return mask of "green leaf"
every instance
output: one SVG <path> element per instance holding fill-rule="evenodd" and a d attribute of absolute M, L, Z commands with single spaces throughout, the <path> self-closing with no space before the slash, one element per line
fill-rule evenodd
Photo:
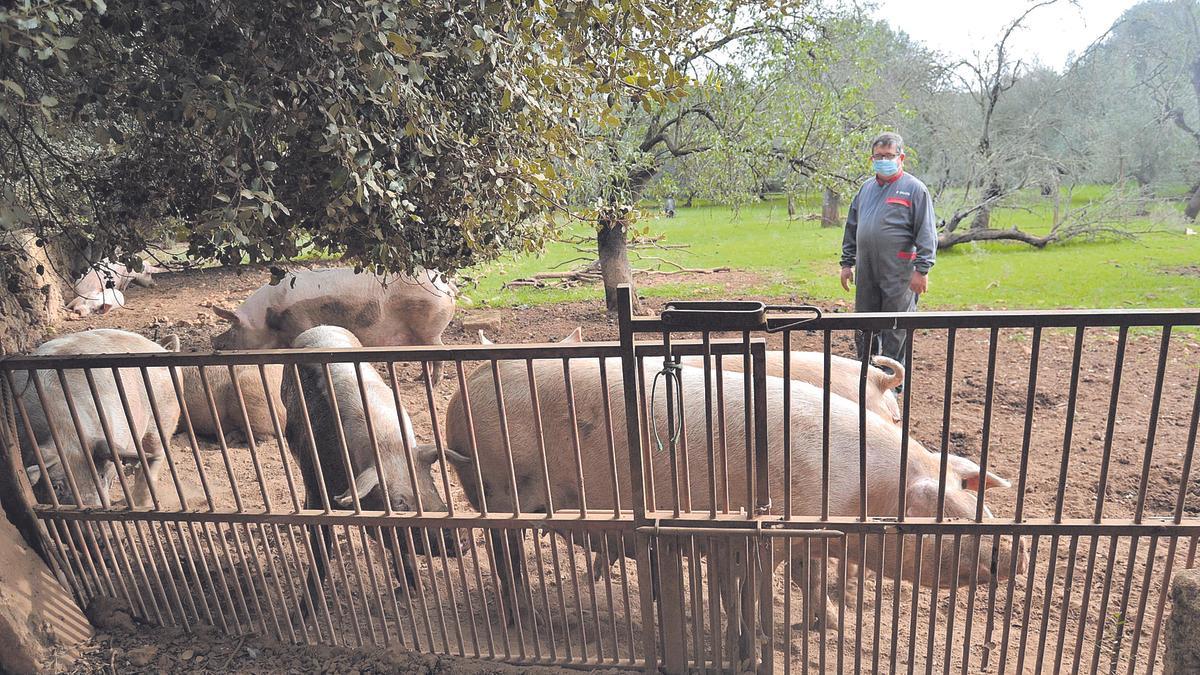
<path fill-rule="evenodd" d="M 42 106 L 49 108 L 57 106 L 59 102 L 57 98 L 53 96 L 48 95 L 44 95 L 40 97 L 40 102 Z"/>
<path fill-rule="evenodd" d="M 4 88 L 8 89 L 22 99 L 24 99 L 26 95 L 24 89 L 20 85 L 13 81 L 8 79 L 3 79 L 0 84 L 3 84 Z"/>

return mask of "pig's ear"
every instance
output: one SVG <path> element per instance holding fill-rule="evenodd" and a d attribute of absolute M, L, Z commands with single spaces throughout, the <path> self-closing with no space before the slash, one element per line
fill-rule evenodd
<path fill-rule="evenodd" d="M 178 352 L 180 349 L 180 341 L 178 335 L 174 334 L 170 334 L 157 341 L 159 345 L 172 352 Z"/>
<path fill-rule="evenodd" d="M 955 455 L 949 455 L 949 462 L 961 479 L 963 489 L 979 492 L 980 487 L 980 478 L 981 468 L 977 463 L 967 458 Z M 986 488 L 1011 488 L 1011 482 L 989 471 L 986 473 L 985 482 Z"/>
<path fill-rule="evenodd" d="M 581 326 L 577 326 L 574 330 L 560 341 L 561 344 L 567 344 L 582 343 L 582 330 Z"/>
<path fill-rule="evenodd" d="M 432 444 L 420 444 L 412 448 L 414 458 L 417 463 L 423 466 L 430 466 L 439 459 L 438 451 L 436 446 Z"/>
<path fill-rule="evenodd" d="M 487 338 L 482 329 L 478 330 L 478 331 L 478 336 L 479 340 L 482 345 L 490 345 L 495 344 Z"/>
<path fill-rule="evenodd" d="M 355 479 L 354 486 L 357 491 L 360 502 L 365 497 L 378 486 L 378 472 L 375 466 L 371 466 L 361 471 Z M 335 498 L 338 504 L 349 507 L 353 505 L 353 492 L 349 489 L 344 493 Z"/>
<path fill-rule="evenodd" d="M 447 459 L 456 464 L 467 465 L 472 463 L 471 458 L 448 447 L 444 451 Z"/>
<path fill-rule="evenodd" d="M 234 324 L 240 323 L 240 319 L 235 312 L 215 305 L 212 308 L 214 313 L 218 316 Z"/>

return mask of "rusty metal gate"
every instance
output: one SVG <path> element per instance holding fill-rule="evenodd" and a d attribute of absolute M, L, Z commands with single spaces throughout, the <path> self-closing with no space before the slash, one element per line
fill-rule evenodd
<path fill-rule="evenodd" d="M 189 627 L 201 623 L 296 643 L 389 646 L 522 663 L 759 672 L 1152 672 L 1161 661 L 1167 584 L 1175 570 L 1193 566 L 1200 527 L 1200 489 L 1192 474 L 1200 401 L 1200 311 L 939 313 L 823 316 L 810 308 L 740 303 L 674 303 L 658 317 L 636 318 L 623 288 L 619 341 L 556 344 L 13 357 L 0 361 L 13 426 L 2 438 L 25 459 L 41 502 L 34 507 L 54 570 L 84 605 L 100 595 L 121 598 L 145 621 Z M 902 396 L 888 397 L 895 380 L 854 360 L 853 335 L 908 329 Z"/>

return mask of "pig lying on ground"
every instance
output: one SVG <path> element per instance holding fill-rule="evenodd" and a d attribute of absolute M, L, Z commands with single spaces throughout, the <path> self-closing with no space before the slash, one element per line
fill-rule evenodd
<path fill-rule="evenodd" d="M 36 375 L 45 395 L 45 407 L 39 398 L 36 385 L 24 372 L 14 374 L 16 391 L 28 416 L 28 427 L 18 413 L 21 448 L 31 483 L 38 486 L 39 500 L 49 501 L 48 489 L 54 489 L 61 503 L 76 504 L 70 481 L 73 476 L 83 506 L 107 505 L 110 485 L 119 468 L 111 463 L 116 458 L 122 461 L 139 461 L 137 443 L 141 443 L 149 464 L 137 473 L 130 495 L 135 505 L 146 505 L 150 484 L 154 483 L 167 452 L 170 435 L 177 426 L 180 409 L 167 368 L 155 367 L 147 369 L 149 387 L 152 391 L 162 427 L 158 429 L 139 368 L 123 368 L 119 370 L 132 421 L 132 434 L 111 368 L 92 370 L 101 410 L 97 410 L 83 370 L 64 369 L 70 403 L 55 370 L 38 370 Z M 62 336 L 42 344 L 32 354 L 43 355 L 107 354 L 178 351 L 178 338 L 172 335 L 164 340 L 166 347 L 134 333 L 109 329 L 97 329 Z M 45 462 L 45 475 L 36 460 L 35 443 Z M 79 418 L 78 430 L 73 423 L 72 406 Z M 112 434 L 111 445 L 104 433 L 105 424 Z M 62 445 L 62 453 L 57 452 L 54 434 Z"/>
<path fill-rule="evenodd" d="M 464 415 L 464 392 L 454 394 L 447 413 L 447 444 L 468 500 L 477 508 L 481 505 L 480 485 L 492 513 L 514 509 L 514 482 L 523 512 L 581 508 L 584 492 L 589 510 L 613 509 L 614 488 L 598 360 L 576 359 L 570 365 L 579 432 L 571 426 L 561 361 L 536 361 L 535 374 L 547 452 L 547 475 L 542 471 L 525 362 L 499 362 L 514 472 L 510 472 L 501 434 L 491 364 L 473 370 L 466 382 L 474 423 L 474 443 Z M 822 391 L 807 383 L 767 378 L 770 489 L 776 513 L 783 507 L 783 388 L 791 387 L 792 510 L 795 515 L 814 519 L 822 510 Z M 858 406 L 839 396 L 831 396 L 829 515 L 856 516 L 859 506 Z M 710 503 L 708 433 L 706 426 L 704 372 L 698 368 L 681 368 L 685 433 L 680 441 L 689 461 L 688 487 L 693 511 L 708 511 Z M 897 516 L 901 432 L 891 421 L 867 411 L 868 513 L 874 516 Z M 734 511 L 755 508 L 746 500 L 745 427 L 741 374 L 725 372 L 727 475 L 716 465 L 717 503 Z M 939 457 L 910 437 L 906 491 L 906 514 L 911 517 L 936 515 Z M 951 518 L 974 517 L 979 484 L 1007 488 L 1008 482 L 989 472 L 984 478 L 975 462 L 956 456 L 949 463 L 945 495 L 945 515 Z M 614 432 L 617 486 L 621 508 L 631 507 L 630 479 L 620 359 L 607 359 L 608 403 Z M 1014 553 L 1006 541 L 984 537 L 977 562 L 962 554 L 957 572 L 966 580 L 974 573 L 984 583 L 993 577 L 990 558 L 997 554 L 996 578 L 1005 579 Z M 673 506 L 669 452 L 655 450 L 643 431 L 659 510 Z M 934 569 L 941 569 L 940 582 L 949 585 L 955 563 L 948 546 L 936 553 L 928 536 L 922 549 L 922 582 L 930 585 Z M 500 564 L 513 566 L 516 579 L 523 579 L 520 535 L 513 533 L 505 547 L 515 552 L 505 559 L 499 546 L 493 546 Z M 665 387 L 659 387 L 653 402 L 658 438 L 666 439 Z M 844 545 L 832 546 L 834 556 L 857 560 L 862 540 L 847 536 Z M 897 542 L 893 536 L 885 545 L 886 574 L 894 575 Z M 879 538 L 870 537 L 865 547 L 869 564 L 879 560 Z M 913 580 L 913 546 L 908 542 L 902 576 Z M 836 616 L 836 605 L 826 600 L 825 621 Z M 572 440 L 578 436 L 582 466 L 577 466 Z M 974 537 L 965 535 L 962 551 L 973 551 Z M 647 362 L 645 378 L 650 383 L 656 370 Z M 806 570 L 806 560 L 797 560 L 792 570 Z M 782 561 L 787 549 L 778 549 L 775 560 Z"/>
<path fill-rule="evenodd" d="M 903 365 L 887 357 L 875 356 L 872 362 L 878 366 L 883 366 L 892 371 L 890 375 L 877 367 L 868 367 L 867 400 L 868 409 L 898 425 L 903 421 L 894 388 L 904 381 L 905 371 Z M 831 394 L 840 396 L 856 404 L 859 399 L 859 382 L 861 375 L 861 362 L 831 354 Z M 822 352 L 792 351 L 789 375 L 790 379 L 806 382 L 823 389 L 824 377 L 824 356 Z M 784 377 L 784 351 L 766 351 L 766 369 L 769 376 Z M 726 372 L 742 372 L 743 360 L 740 356 L 725 356 L 721 361 L 721 369 Z M 684 365 L 703 367 L 704 356 L 685 356 L 680 359 Z M 582 342 L 581 327 L 577 327 L 563 342 Z M 479 330 L 479 341 L 485 345 L 493 343 Z M 712 357 L 711 367 L 715 372 L 717 365 L 716 357 Z"/>
<path fill-rule="evenodd" d="M 97 269 L 91 269 L 74 284 L 72 297 L 66 306 L 68 310 L 80 316 L 84 316 L 94 313 L 102 314 L 114 308 L 125 304 L 124 292 L 131 283 L 141 286 L 149 287 L 154 285 L 152 275 L 166 270 L 146 263 L 140 272 L 134 271 L 122 264 L 104 260 L 99 263 Z"/>
<path fill-rule="evenodd" d="M 113 288 L 105 288 L 99 290 L 87 292 L 72 299 L 66 306 L 67 310 L 79 317 L 83 317 L 93 314 L 104 314 L 115 308 L 126 306 L 123 292 Z"/>
<path fill-rule="evenodd" d="M 363 511 L 415 511 L 418 498 L 426 511 L 441 512 L 448 510 L 433 481 L 432 466 L 437 459 L 436 447 L 417 445 L 410 417 L 402 405 L 398 412 L 392 389 L 370 364 L 333 363 L 328 366 L 333 383 L 326 381 L 323 363 L 309 363 L 299 366 L 299 382 L 289 367 L 284 372 L 282 396 L 287 412 L 287 442 L 300 467 L 305 483 L 306 509 L 323 509 L 322 490 L 335 502 L 328 507 L 355 508 L 351 479 Z M 358 348 L 362 346 L 351 332 L 338 326 L 318 326 L 302 332 L 293 343 L 295 348 L 322 349 Z M 407 554 L 406 538 L 398 534 L 399 526 L 385 529 L 385 548 L 402 555 L 392 561 L 398 578 L 411 587 L 415 580 Z M 449 529 L 441 542 L 436 536 L 428 537 L 429 554 L 440 553 L 444 545 L 447 554 L 458 555 L 457 539 Z M 323 557 L 318 554 L 315 577 L 310 573 L 308 586 L 310 604 L 321 597 L 317 586 L 326 573 Z M 310 542 L 316 552 L 319 536 L 326 551 L 333 533 L 328 526 L 310 528 Z M 413 535 L 414 553 L 425 553 L 425 537 Z M 349 456 L 351 474 L 347 474 L 341 437 Z M 366 394 L 365 406 L 359 387 L 360 374 Z M 376 465 L 375 447 L 383 464 Z M 384 487 L 378 485 L 382 471 Z"/>
<path fill-rule="evenodd" d="M 365 346 L 441 345 L 441 335 L 453 316 L 455 308 L 455 288 L 432 272 L 419 272 L 417 279 L 400 277 L 387 280 L 372 274 L 356 274 L 348 268 L 301 270 L 287 275 L 276 285 L 265 285 L 256 291 L 234 312 L 214 306 L 214 312 L 231 323 L 230 328 L 211 340 L 215 350 L 288 348 L 300 333 L 317 325 L 334 325 L 349 329 Z M 440 379 L 441 362 L 433 364 L 433 379 Z"/>
<path fill-rule="evenodd" d="M 280 397 L 280 385 L 283 373 L 283 365 L 267 363 L 264 367 L 270 398 L 269 406 L 259 369 L 255 366 L 234 366 L 245 407 L 245 417 L 227 367 L 222 366 L 206 367 L 205 373 L 221 425 L 221 430 L 227 438 L 236 439 L 238 435 L 252 436 L 257 442 L 274 437 L 275 427 L 271 412 L 272 408 L 279 417 L 280 428 L 286 428 L 287 414 Z M 194 432 L 197 436 L 215 439 L 219 432 L 197 366 L 179 369 L 187 411 Z M 183 417 L 181 418 L 180 431 L 186 430 Z"/>

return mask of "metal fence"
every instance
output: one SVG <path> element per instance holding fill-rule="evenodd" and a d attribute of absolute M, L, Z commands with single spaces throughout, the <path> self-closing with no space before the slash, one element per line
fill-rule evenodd
<path fill-rule="evenodd" d="M 6 358 L 0 363 L 27 465 L 36 468 L 37 513 L 55 569 L 84 605 L 99 595 L 123 598 L 144 621 L 189 627 L 200 622 L 290 642 L 392 646 L 525 663 L 797 672 L 1153 671 L 1162 656 L 1161 628 L 1172 571 L 1194 565 L 1200 525 L 1200 489 L 1192 474 L 1200 401 L 1200 311 L 818 315 L 800 308 L 677 304 L 656 318 L 634 317 L 625 292 L 618 341 L 565 344 Z M 853 353 L 853 332 L 909 329 L 903 396 L 892 400 L 866 365 L 834 356 Z M 432 363 L 448 365 L 438 383 Z"/>

